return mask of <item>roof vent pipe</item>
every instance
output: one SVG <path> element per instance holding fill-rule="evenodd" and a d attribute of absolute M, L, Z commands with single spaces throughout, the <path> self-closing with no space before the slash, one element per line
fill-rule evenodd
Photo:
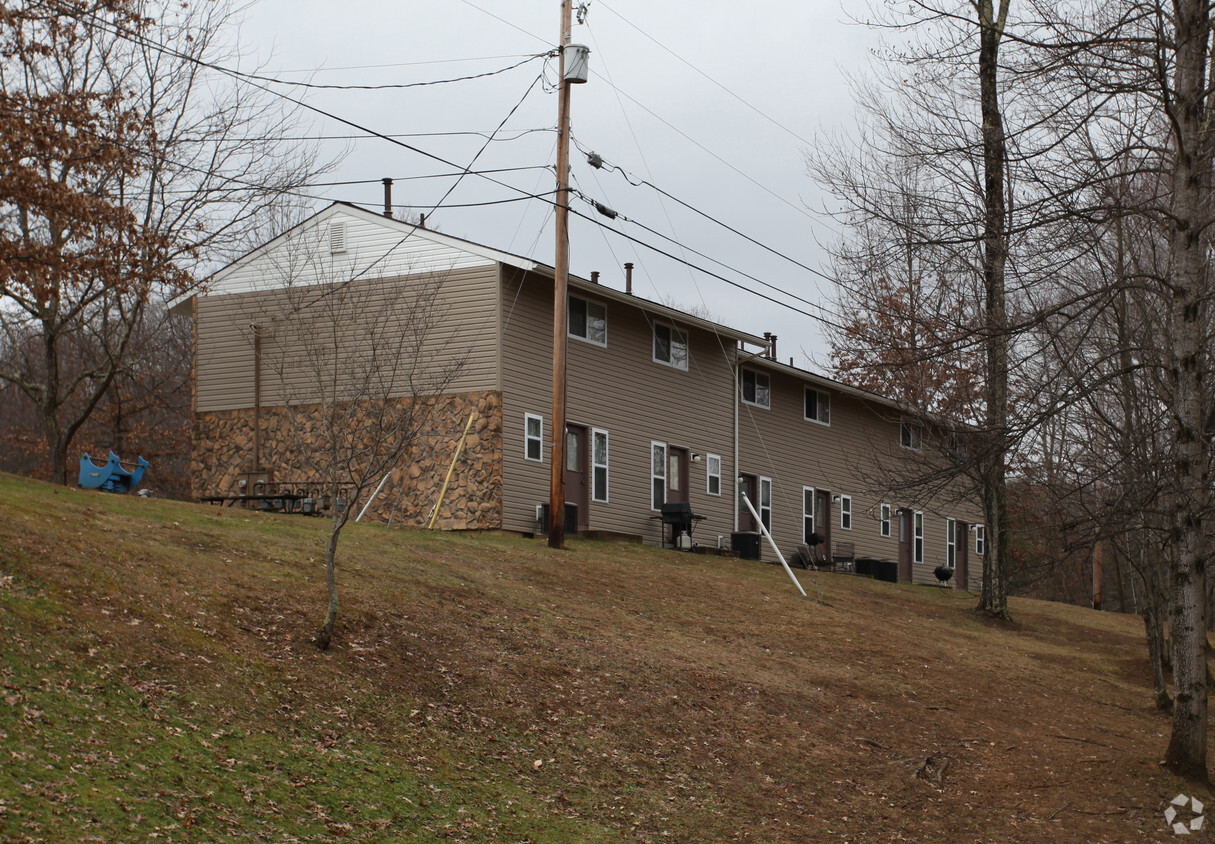
<path fill-rule="evenodd" d="M 631 261 L 624 263 L 626 287 L 625 293 L 629 295 L 633 295 L 632 274 L 634 265 Z"/>
<path fill-rule="evenodd" d="M 600 271 L 592 271 L 590 276 L 590 280 L 592 284 L 599 284 Z"/>
<path fill-rule="evenodd" d="M 393 179 L 385 176 L 382 180 L 384 188 L 384 205 L 383 216 L 389 218 L 393 218 L 392 207 L 392 189 Z"/>
<path fill-rule="evenodd" d="M 776 351 L 777 345 L 777 335 L 774 333 L 770 335 L 770 343 L 768 351 L 768 357 L 773 360 L 777 360 L 777 355 Z"/>

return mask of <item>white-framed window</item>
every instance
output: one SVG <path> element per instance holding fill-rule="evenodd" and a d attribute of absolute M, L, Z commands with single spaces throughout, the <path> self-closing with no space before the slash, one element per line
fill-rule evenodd
<path fill-rule="evenodd" d="M 879 528 L 880 537 L 891 537 L 891 529 L 892 507 L 888 504 L 884 503 L 880 505 Z"/>
<path fill-rule="evenodd" d="M 803 487 L 803 542 L 809 544 L 811 534 L 815 533 L 815 489 L 812 487 Z"/>
<path fill-rule="evenodd" d="M 848 495 L 841 495 L 840 500 L 840 527 L 845 530 L 852 530 L 852 498 Z"/>
<path fill-rule="evenodd" d="M 652 510 L 660 510 L 666 499 L 667 467 L 667 444 L 651 441 L 651 477 L 652 499 Z"/>
<path fill-rule="evenodd" d="M 543 417 L 532 414 L 525 414 L 525 459 L 532 461 L 543 462 Z"/>
<path fill-rule="evenodd" d="M 741 374 L 742 399 L 744 403 L 767 409 L 770 405 L 770 380 L 768 374 L 744 368 Z"/>
<path fill-rule="evenodd" d="M 720 455 L 712 454 L 706 454 L 706 463 L 707 485 L 706 491 L 708 495 L 720 496 L 721 492 L 721 459 Z"/>
<path fill-rule="evenodd" d="M 984 555 L 986 547 L 986 538 L 985 525 L 975 525 L 975 552 L 979 555 Z"/>
<path fill-rule="evenodd" d="M 761 521 L 766 529 L 771 533 L 772 493 L 772 479 L 760 476 L 759 483 L 760 492 L 759 497 L 760 501 L 759 512 Z"/>
<path fill-rule="evenodd" d="M 830 395 L 823 391 L 806 388 L 804 400 L 804 418 L 808 421 L 812 421 L 824 425 L 830 425 Z"/>
<path fill-rule="evenodd" d="M 592 500 L 598 502 L 607 502 L 609 498 L 609 472 L 608 468 L 609 452 L 609 437 L 607 431 L 599 429 L 592 429 Z"/>
<path fill-rule="evenodd" d="M 946 519 L 946 565 L 952 568 L 956 568 L 957 554 L 957 531 L 958 523 L 952 519 Z"/>
<path fill-rule="evenodd" d="M 900 424 L 900 443 L 901 447 L 911 450 L 920 451 L 922 446 L 922 427 L 919 423 L 903 420 Z"/>
<path fill-rule="evenodd" d="M 688 345 L 686 335 L 675 327 L 661 323 L 655 323 L 653 327 L 653 361 L 679 369 L 688 370 Z"/>
<path fill-rule="evenodd" d="M 922 511 L 915 511 L 913 516 L 914 546 L 914 563 L 924 563 L 924 517 Z"/>
<path fill-rule="evenodd" d="M 568 308 L 568 332 L 570 336 L 601 346 L 607 346 L 606 319 L 606 307 L 600 303 L 570 296 Z"/>

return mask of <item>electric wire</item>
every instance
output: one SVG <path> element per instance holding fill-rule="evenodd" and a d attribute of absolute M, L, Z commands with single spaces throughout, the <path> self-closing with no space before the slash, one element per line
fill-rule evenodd
<path fill-rule="evenodd" d="M 507 67 L 481 73 L 446 79 L 409 83 L 389 83 L 356 85 L 346 84 L 327 84 L 287 80 L 264 75 L 232 70 L 230 72 L 238 74 L 247 79 L 300 88 L 323 90 L 396 90 L 431 86 L 476 80 L 508 72 L 540 58 L 544 58 L 549 54 L 535 54 Z M 214 65 L 203 63 L 206 66 L 216 70 Z"/>

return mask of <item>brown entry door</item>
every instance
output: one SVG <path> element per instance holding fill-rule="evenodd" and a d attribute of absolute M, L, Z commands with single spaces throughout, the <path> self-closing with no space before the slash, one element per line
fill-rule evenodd
<path fill-rule="evenodd" d="M 759 505 L 757 496 L 758 492 L 758 477 L 750 474 L 740 474 L 740 494 L 738 505 L 738 518 L 739 530 L 754 532 L 759 530 L 755 519 L 741 497 L 745 495 L 748 501 L 758 510 Z"/>
<path fill-rule="evenodd" d="M 899 511 L 899 543 L 898 576 L 899 582 L 908 583 L 912 582 L 912 576 L 913 514 L 911 510 L 903 509 Z"/>
<path fill-rule="evenodd" d="M 823 538 L 823 545 L 820 549 L 824 559 L 830 559 L 832 552 L 831 534 L 832 523 L 831 500 L 830 492 L 826 490 L 815 489 L 815 529 Z"/>
<path fill-rule="evenodd" d="M 687 449 L 669 446 L 667 457 L 667 502 L 681 502 L 685 503 L 689 501 L 689 476 L 688 461 L 689 453 Z"/>
<path fill-rule="evenodd" d="M 579 531 L 589 527 L 589 473 L 588 432 L 586 427 L 574 425 L 567 425 L 565 457 L 565 480 L 566 502 L 577 507 L 577 523 Z"/>

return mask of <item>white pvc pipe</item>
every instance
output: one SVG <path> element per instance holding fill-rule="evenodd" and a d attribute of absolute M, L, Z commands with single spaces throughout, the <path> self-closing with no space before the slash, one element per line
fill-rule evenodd
<path fill-rule="evenodd" d="M 775 552 L 785 570 L 796 586 L 803 597 L 808 597 L 801 585 L 774 541 L 771 535 L 753 506 L 745 494 L 740 492 L 740 497 L 750 511 L 763 534 L 768 540 L 772 548 Z"/>
<path fill-rule="evenodd" d="M 356 518 L 355 522 L 359 522 L 368 509 L 377 497 L 384 485 L 388 480 L 392 473 L 391 471 L 386 474 Z"/>

